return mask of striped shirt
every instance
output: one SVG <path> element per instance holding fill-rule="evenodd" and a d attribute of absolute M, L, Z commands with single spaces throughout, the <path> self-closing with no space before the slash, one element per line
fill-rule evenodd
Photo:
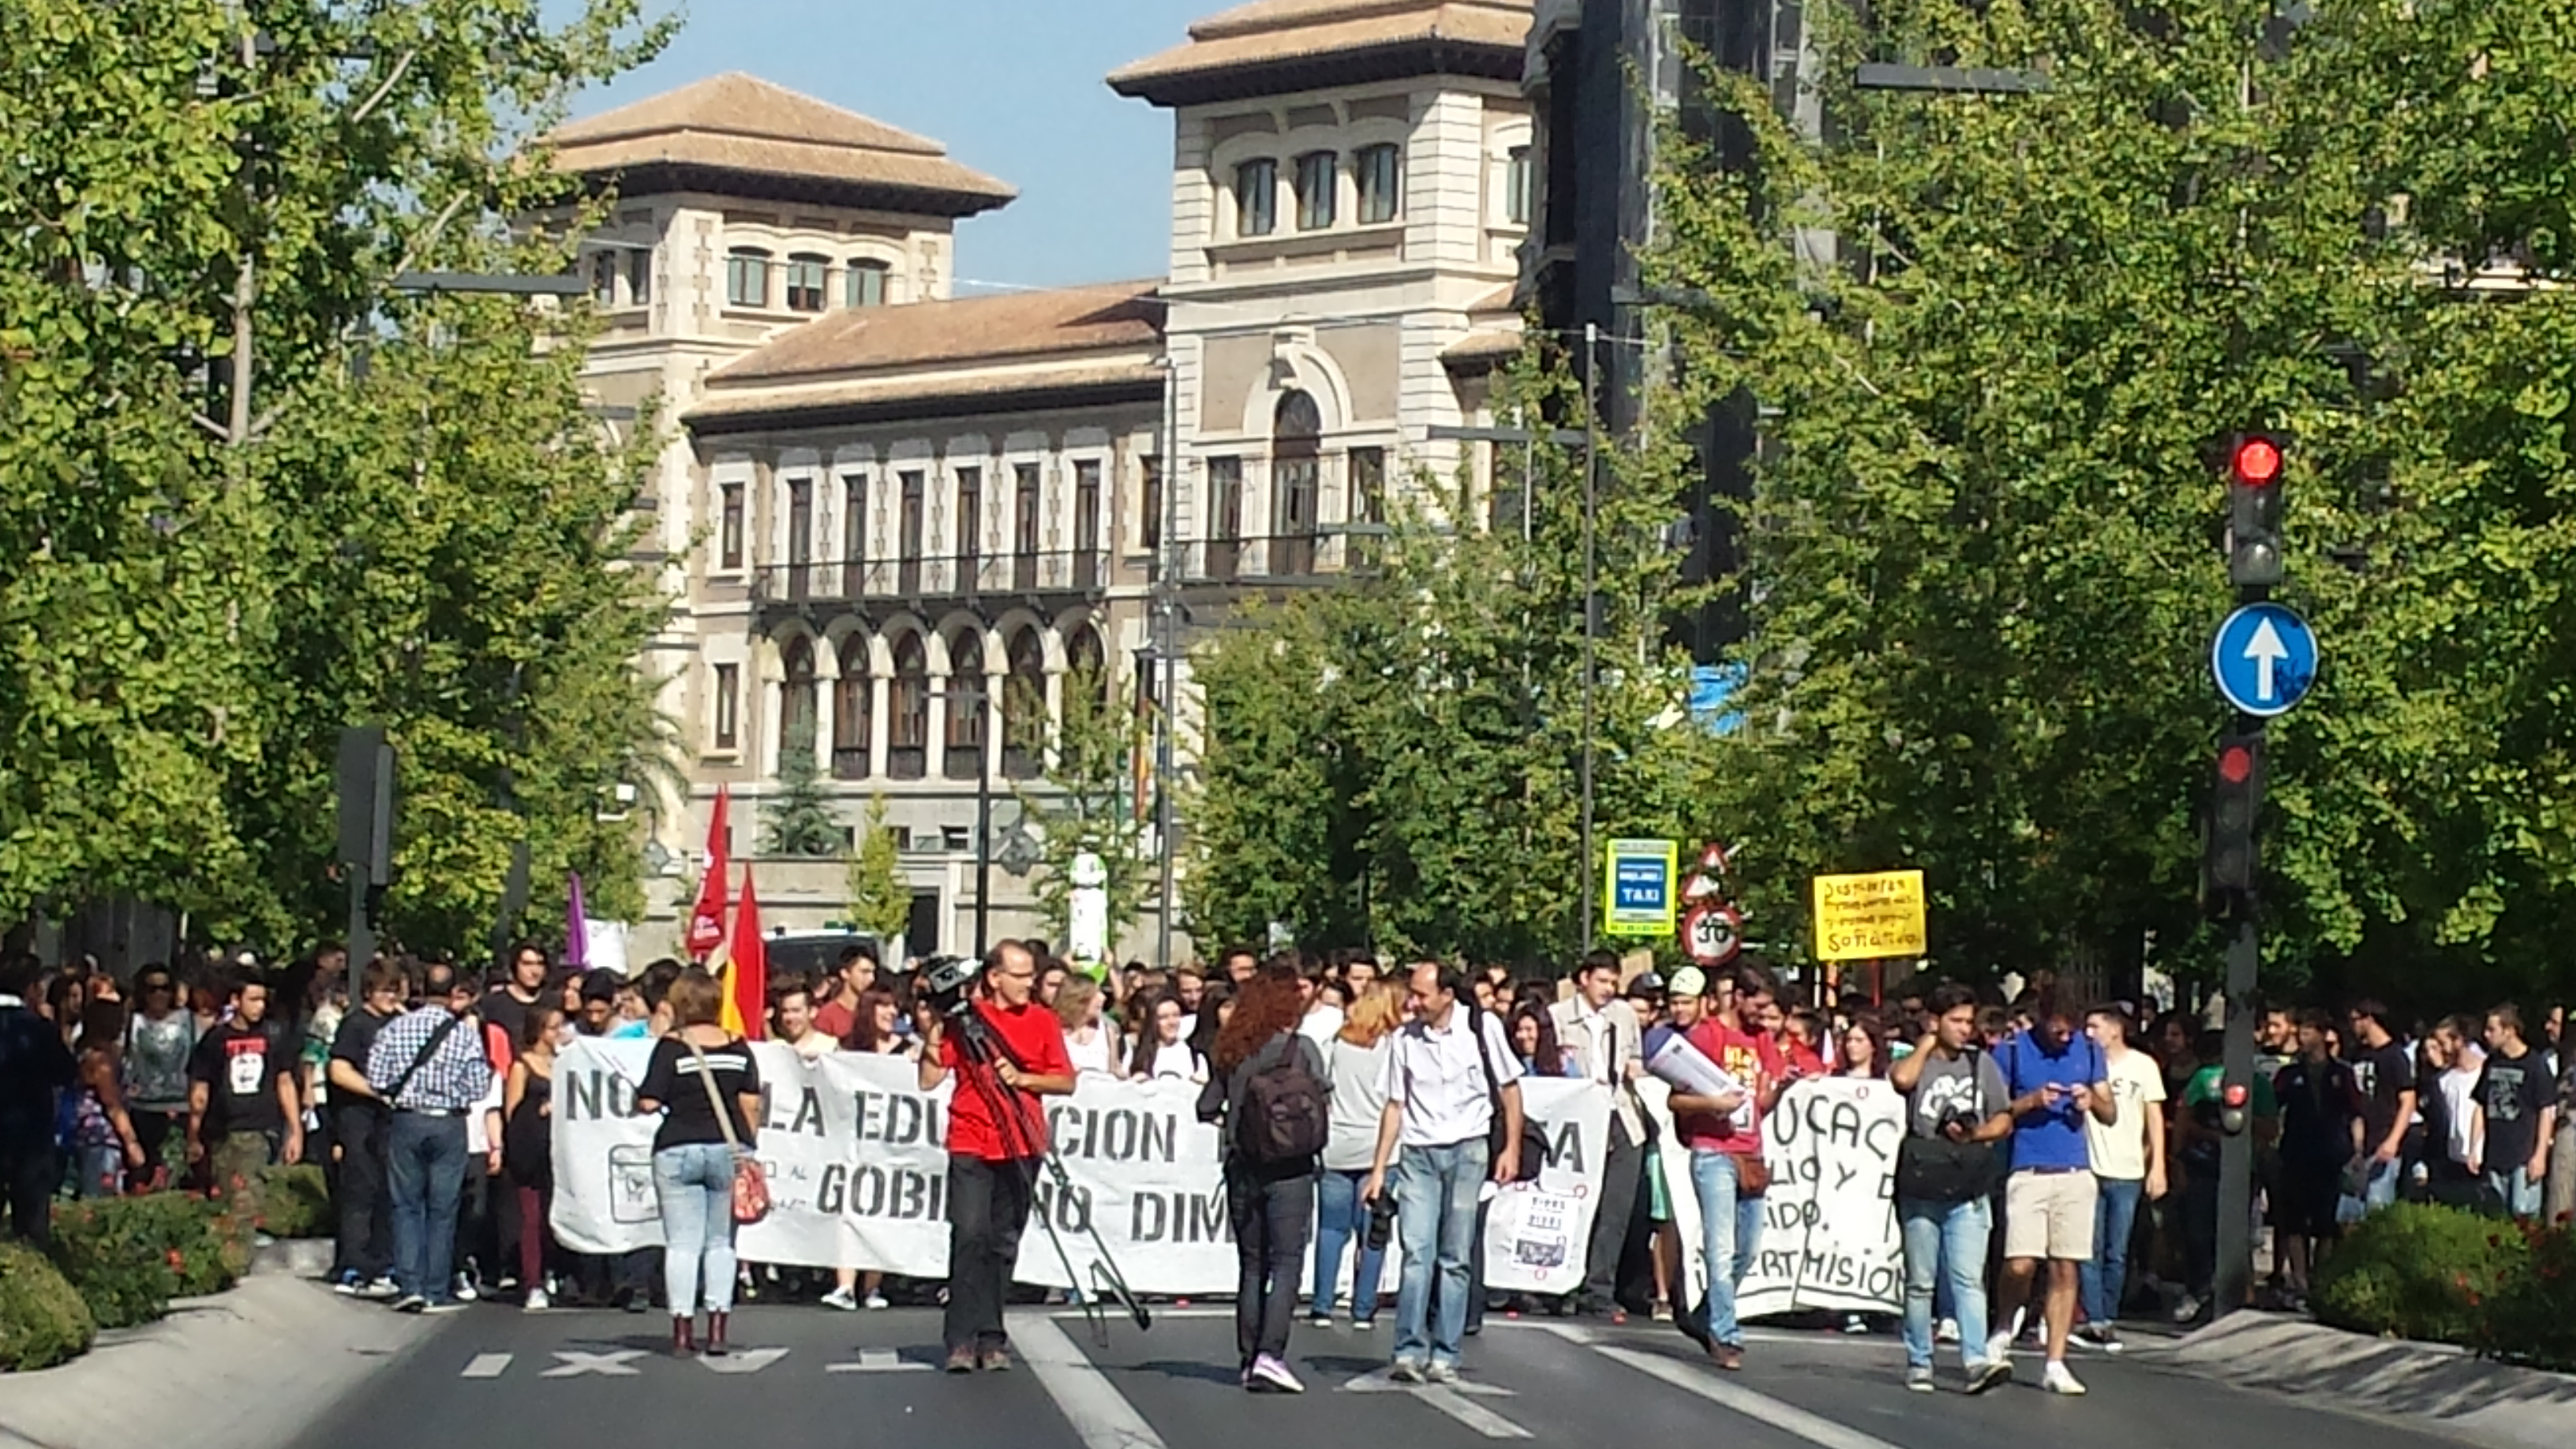
<path fill-rule="evenodd" d="M 411 1078 L 391 1104 L 397 1110 L 462 1113 L 474 1108 L 489 1090 L 494 1075 L 479 1032 L 472 1020 L 458 1020 L 444 1005 L 432 1004 L 410 1011 L 385 1024 L 370 1049 L 365 1072 L 370 1086 L 381 1095 L 390 1095 L 395 1084 L 409 1071 Z M 457 1023 L 416 1071 L 411 1068 L 435 1033 L 448 1022 Z"/>

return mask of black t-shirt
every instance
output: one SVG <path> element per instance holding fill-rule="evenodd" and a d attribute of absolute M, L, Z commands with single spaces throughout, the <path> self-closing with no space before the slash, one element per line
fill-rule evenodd
<path fill-rule="evenodd" d="M 484 1022 L 502 1029 L 513 1054 L 520 1049 L 528 1016 L 535 1003 L 521 1002 L 504 986 L 493 989 L 481 1001 L 479 1011 Z"/>
<path fill-rule="evenodd" d="M 661 1104 L 666 1114 L 653 1143 L 656 1152 L 675 1146 L 725 1143 L 726 1137 L 699 1076 L 699 1058 L 677 1034 L 658 1040 L 636 1095 Z M 713 1071 L 718 1095 L 734 1120 L 735 1136 L 746 1148 L 754 1144 L 752 1128 L 741 1112 L 738 1096 L 762 1091 L 756 1063 L 744 1040 L 736 1037 L 720 1047 L 699 1049 L 709 1070 Z"/>
<path fill-rule="evenodd" d="M 2351 1066 L 2336 1060 L 2312 1061 L 2302 1058 L 2283 1068 L 2273 1084 L 2282 1114 L 2281 1148 L 2284 1159 L 2312 1167 L 2339 1167 L 2351 1160 L 2353 1122 L 2364 1114 L 2366 1103 Z"/>
<path fill-rule="evenodd" d="M 331 1046 L 330 1059 L 351 1064 L 361 1078 L 365 1077 L 370 1053 L 377 1037 L 394 1017 L 377 1015 L 360 1005 L 345 1014 Z M 387 1110 L 377 1098 L 335 1091 L 331 1099 L 335 1106 L 349 1111 L 380 1112 Z"/>
<path fill-rule="evenodd" d="M 2521 1056 L 2509 1058 L 2499 1053 L 2490 1053 L 2473 1093 L 2474 1100 L 2484 1108 L 2486 1121 L 2483 1165 L 2486 1172 L 2509 1173 L 2526 1166 L 2538 1146 L 2539 1114 L 2554 1101 L 2555 1085 L 2548 1077 L 2541 1056 L 2527 1048 Z"/>
<path fill-rule="evenodd" d="M 2364 1049 L 2350 1066 L 2366 1102 L 2364 1152 L 2374 1154 L 2397 1124 L 2400 1094 L 2414 1090 L 2414 1065 L 2406 1051 L 2393 1040 L 2378 1049 Z"/>
<path fill-rule="evenodd" d="M 204 1137 L 210 1141 L 234 1132 L 283 1133 L 286 1124 L 277 1089 L 279 1078 L 291 1076 L 296 1064 L 295 1053 L 281 1049 L 265 1026 L 245 1028 L 235 1023 L 222 1023 L 201 1038 L 191 1058 L 190 1081 L 208 1086 L 208 1103 L 204 1118 Z"/>

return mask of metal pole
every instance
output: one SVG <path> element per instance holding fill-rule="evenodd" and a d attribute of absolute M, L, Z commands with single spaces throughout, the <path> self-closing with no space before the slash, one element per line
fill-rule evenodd
<path fill-rule="evenodd" d="M 2253 1277 L 2252 1202 L 2255 1145 L 2252 1132 L 2255 1010 L 2260 955 L 2259 928 L 2253 904 L 2248 901 L 2229 944 L 2226 965 L 2224 1084 L 2246 1087 L 2247 1129 L 2222 1136 L 2218 1200 L 2217 1251 L 2213 1281 L 2213 1318 L 2222 1318 L 2245 1306 Z"/>
<path fill-rule="evenodd" d="M 1178 361 L 1167 353 L 1161 542 L 1155 578 L 1157 689 L 1159 718 L 1156 733 L 1156 828 L 1160 869 L 1157 966 L 1166 972 L 1172 968 L 1176 896 L 1176 815 L 1173 786 L 1176 764 L 1177 700 L 1177 580 L 1182 554 L 1179 526 L 1179 499 L 1185 476 L 1178 447 Z"/>
<path fill-rule="evenodd" d="M 348 888 L 348 912 L 346 944 L 353 976 L 362 972 L 375 953 L 375 942 L 369 905 L 371 887 L 366 866 L 343 862 Z"/>
<path fill-rule="evenodd" d="M 991 754 L 989 742 L 978 746 L 976 899 L 973 919 L 976 958 L 983 959 L 989 948 L 989 908 L 991 852 Z M 987 691 L 978 686 L 971 691 L 971 705 L 983 719 L 984 731 L 990 733 Z"/>
<path fill-rule="evenodd" d="M 1583 739 L 1580 758 L 1579 874 L 1581 898 L 1580 942 L 1587 955 L 1594 946 L 1596 906 L 1594 889 L 1595 737 L 1595 596 L 1597 585 L 1596 547 L 1597 463 L 1599 452 L 1599 388 L 1600 329 L 1597 323 L 1587 323 L 1585 360 L 1586 432 L 1582 525 L 1583 579 L 1583 631 L 1581 697 Z"/>

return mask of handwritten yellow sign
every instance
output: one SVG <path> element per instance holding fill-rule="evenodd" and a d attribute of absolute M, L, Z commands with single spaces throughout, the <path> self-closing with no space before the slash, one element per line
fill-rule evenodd
<path fill-rule="evenodd" d="M 1923 874 L 1919 869 L 1868 874 L 1821 876 L 1814 879 L 1815 955 L 1821 961 L 1863 960 L 1923 955 L 1928 949 L 1926 903 Z"/>

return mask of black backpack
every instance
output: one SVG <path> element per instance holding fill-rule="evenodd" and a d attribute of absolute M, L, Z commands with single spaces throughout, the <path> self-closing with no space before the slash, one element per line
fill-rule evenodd
<path fill-rule="evenodd" d="M 1266 1164 L 1288 1164 L 1309 1160 L 1323 1153 L 1329 1137 L 1328 1088 L 1308 1066 L 1300 1037 L 1285 1032 L 1248 1063 L 1241 1119 L 1234 1125 L 1237 1144 L 1251 1161 Z"/>

